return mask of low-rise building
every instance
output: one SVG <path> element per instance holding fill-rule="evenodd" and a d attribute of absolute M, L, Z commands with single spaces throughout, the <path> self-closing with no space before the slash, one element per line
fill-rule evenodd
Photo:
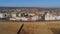
<path fill-rule="evenodd" d="M 9 15 L 6 13 L 0 13 L 0 18 L 7 18 Z"/>
<path fill-rule="evenodd" d="M 47 13 L 45 16 L 45 20 L 56 20 L 57 19 L 57 15 L 53 15 L 53 13 L 49 14 L 51 13 Z"/>
<path fill-rule="evenodd" d="M 32 18 L 31 16 L 31 21 L 37 21 L 39 19 L 38 16 L 33 16 Z"/>

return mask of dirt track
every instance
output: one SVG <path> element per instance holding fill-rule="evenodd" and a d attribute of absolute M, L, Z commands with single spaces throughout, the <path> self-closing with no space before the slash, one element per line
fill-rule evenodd
<path fill-rule="evenodd" d="M 60 34 L 59 31 L 60 33 L 60 21 L 52 21 L 50 22 L 0 22 L 0 34 L 17 34 L 17 33 L 20 28 L 23 23 L 24 25 L 20 33 L 21 34 Z"/>

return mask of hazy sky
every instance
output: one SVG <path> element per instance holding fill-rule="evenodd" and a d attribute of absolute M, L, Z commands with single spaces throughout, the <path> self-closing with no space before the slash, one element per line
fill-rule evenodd
<path fill-rule="evenodd" d="M 0 6 L 5 6 L 16 7 L 14 6 L 19 7 L 60 7 L 60 0 L 0 0 Z"/>

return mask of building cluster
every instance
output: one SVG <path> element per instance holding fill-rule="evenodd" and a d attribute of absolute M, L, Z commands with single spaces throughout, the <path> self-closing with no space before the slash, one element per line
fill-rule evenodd
<path fill-rule="evenodd" d="M 38 21 L 51 20 L 60 20 L 60 12 L 55 10 L 40 10 L 40 11 L 36 9 L 35 10 L 33 9 L 27 10 L 29 9 L 15 9 L 5 10 L 5 9 L 1 11 L 0 14 L 0 21 L 1 19 L 4 20 L 17 21 Z"/>

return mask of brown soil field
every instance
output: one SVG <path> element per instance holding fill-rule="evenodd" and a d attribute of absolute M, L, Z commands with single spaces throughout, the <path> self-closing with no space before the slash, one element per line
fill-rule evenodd
<path fill-rule="evenodd" d="M 18 34 L 16 33 L 20 34 L 60 34 L 60 21 L 43 21 L 39 22 L 0 22 L 0 34 Z M 21 27 L 22 24 L 24 24 L 22 28 Z M 21 28 L 20 32 L 19 30 Z M 17 32 L 19 31 L 19 33 Z"/>

